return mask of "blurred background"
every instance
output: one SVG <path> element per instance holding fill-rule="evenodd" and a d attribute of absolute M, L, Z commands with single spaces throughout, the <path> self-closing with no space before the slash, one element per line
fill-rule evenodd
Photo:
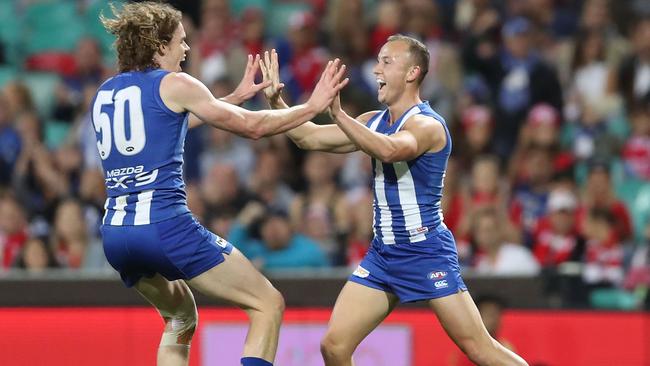
<path fill-rule="evenodd" d="M 536 365 L 650 365 L 650 183 L 650 2 L 646 0 L 187 0 L 169 1 L 182 11 L 190 50 L 183 69 L 203 81 L 217 97 L 228 95 L 242 77 L 247 55 L 275 48 L 278 52 L 287 103 L 305 101 L 329 58 L 340 57 L 348 67 L 350 83 L 342 93 L 343 108 L 352 116 L 378 108 L 373 68 L 379 48 L 391 34 L 401 33 L 420 38 L 431 51 L 431 65 L 420 96 L 445 118 L 454 138 L 442 204 L 446 224 L 454 233 L 465 278 L 492 332 Z M 99 13 L 111 14 L 108 2 L 88 0 L 0 0 L 0 314 L 5 332 L 0 337 L 0 363 L 10 365 L 152 364 L 162 322 L 135 292 L 125 289 L 104 257 L 99 231 L 105 198 L 104 181 L 88 110 L 98 85 L 117 70 L 113 39 L 99 24 Z M 298 150 L 284 135 L 252 141 L 204 125 L 187 133 L 184 170 L 189 207 L 204 226 L 228 239 L 266 273 L 287 298 L 288 308 L 277 364 L 284 365 L 319 365 L 318 342 L 339 289 L 365 253 L 372 237 L 371 159 L 361 153 L 338 155 Z M 467 365 L 422 303 L 401 307 L 358 351 L 358 365 Z M 244 314 L 200 296 L 202 324 L 193 347 L 192 365 L 236 364 L 243 340 Z M 267 108 L 261 94 L 243 105 L 251 110 Z M 325 115 L 315 121 L 329 123 Z"/>

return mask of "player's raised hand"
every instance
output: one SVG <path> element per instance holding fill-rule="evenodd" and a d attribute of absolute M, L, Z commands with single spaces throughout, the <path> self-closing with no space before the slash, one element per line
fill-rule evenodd
<path fill-rule="evenodd" d="M 342 88 L 346 86 L 349 80 L 348 78 L 342 79 L 347 67 L 340 64 L 340 60 L 338 58 L 332 61 L 329 61 L 310 97 L 307 104 L 319 111 L 324 111 L 332 102 L 334 98 Z"/>
<path fill-rule="evenodd" d="M 232 94 L 238 98 L 241 103 L 253 97 L 256 93 L 270 85 L 270 81 L 263 81 L 257 85 L 255 82 L 255 77 L 260 66 L 260 55 L 258 54 L 254 57 L 249 54 L 245 71 L 241 81 Z"/>
<path fill-rule="evenodd" d="M 280 82 L 278 56 L 276 50 L 272 48 L 271 52 L 265 50 L 264 57 L 260 62 L 260 67 L 263 77 L 263 81 L 269 81 L 272 83 L 264 89 L 264 96 L 271 102 L 276 101 L 281 96 L 281 92 L 285 85 Z"/>
<path fill-rule="evenodd" d="M 328 109 L 328 111 L 332 120 L 336 121 L 338 116 L 343 112 L 341 105 L 340 98 L 340 93 L 337 93 Z"/>

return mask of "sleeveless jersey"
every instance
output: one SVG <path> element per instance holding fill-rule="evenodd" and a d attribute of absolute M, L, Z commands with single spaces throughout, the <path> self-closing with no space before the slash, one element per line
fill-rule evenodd
<path fill-rule="evenodd" d="M 109 79 L 101 85 L 92 103 L 92 121 L 96 134 L 98 151 L 101 158 L 107 194 L 103 224 L 116 226 L 135 225 L 144 225 L 162 221 L 188 212 L 182 172 L 184 139 L 187 131 L 187 112 L 177 113 L 172 111 L 164 105 L 159 92 L 161 79 L 169 72 L 162 70 L 151 69 L 140 72 L 127 72 L 119 74 Z"/>
<path fill-rule="evenodd" d="M 375 239 L 384 244 L 392 244 L 424 241 L 429 232 L 433 233 L 440 225 L 444 225 L 440 202 L 442 195 L 443 181 L 452 145 L 450 135 L 444 119 L 431 108 L 426 101 L 412 107 L 391 125 L 389 125 L 390 116 L 387 109 L 378 113 L 369 120 L 367 125 L 371 130 L 388 135 L 398 132 L 409 118 L 417 114 L 421 114 L 432 117 L 444 126 L 447 140 L 445 147 L 440 151 L 433 153 L 428 152 L 410 161 L 386 163 L 373 158 L 372 162 L 374 178 L 373 182 L 374 200 L 373 205 L 374 211 L 373 226 Z"/>

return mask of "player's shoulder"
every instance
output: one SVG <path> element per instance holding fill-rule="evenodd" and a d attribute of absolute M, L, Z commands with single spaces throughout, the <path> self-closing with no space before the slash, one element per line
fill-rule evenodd
<path fill-rule="evenodd" d="M 168 101 L 173 102 L 184 101 L 181 105 L 195 98 L 201 89 L 206 88 L 199 80 L 184 72 L 168 72 L 162 79 L 160 85 L 160 93 L 166 103 Z"/>
<path fill-rule="evenodd" d="M 161 88 L 170 88 L 175 91 L 180 91 L 178 90 L 194 86 L 199 82 L 197 79 L 186 73 L 182 72 L 168 72 L 162 79 Z"/>
<path fill-rule="evenodd" d="M 383 112 L 379 110 L 374 110 L 372 111 L 366 112 L 360 115 L 355 119 L 358 121 L 364 123 L 366 123 L 375 116 L 379 113 Z"/>
<path fill-rule="evenodd" d="M 437 132 L 445 132 L 444 121 L 442 121 L 434 115 L 420 113 L 412 116 L 405 122 L 403 129 L 407 129 L 413 128 L 424 129 Z"/>

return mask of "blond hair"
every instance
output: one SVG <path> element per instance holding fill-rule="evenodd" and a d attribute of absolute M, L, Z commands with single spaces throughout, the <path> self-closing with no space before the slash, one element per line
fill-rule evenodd
<path fill-rule="evenodd" d="M 100 14 L 100 19 L 107 31 L 116 36 L 115 47 L 118 54 L 118 63 L 120 72 L 143 70 L 149 68 L 156 68 L 160 67 L 154 58 L 156 52 L 161 55 L 161 46 L 169 44 L 176 29 L 179 25 L 182 17 L 181 12 L 167 4 L 152 2 L 143 2 L 139 3 L 130 3 L 126 4 L 118 10 L 112 3 L 110 5 L 114 18 L 105 18 L 104 13 Z"/>

